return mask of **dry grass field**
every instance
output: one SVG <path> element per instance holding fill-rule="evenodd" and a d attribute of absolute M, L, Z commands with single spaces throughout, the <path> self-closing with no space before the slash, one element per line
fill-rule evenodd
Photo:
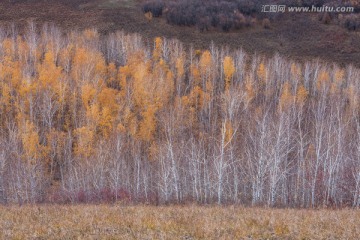
<path fill-rule="evenodd" d="M 38 205 L 36 206 L 16 206 L 0 207 L 0 239 L 7 239 L 357 239 L 360 234 L 360 211 L 351 209 L 335 210 L 305 210 L 283 209 L 246 208 L 229 206 L 225 207 L 213 206 L 158 206 L 82 205 L 74 206 Z"/>

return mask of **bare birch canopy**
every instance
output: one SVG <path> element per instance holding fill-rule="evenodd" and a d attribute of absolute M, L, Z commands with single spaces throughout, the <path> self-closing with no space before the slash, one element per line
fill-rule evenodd
<path fill-rule="evenodd" d="M 94 30 L 64 32 L 52 25 L 44 25 L 39 31 L 34 24 L 30 24 L 26 33 L 20 35 L 11 29 L 0 29 L 0 201 L 5 203 L 66 202 L 90 202 L 128 200 L 135 202 L 164 203 L 179 203 L 191 201 L 201 203 L 234 203 L 258 205 L 300 207 L 331 206 L 358 206 L 360 202 L 360 159 L 359 70 L 351 66 L 341 67 L 316 61 L 300 63 L 276 55 L 270 58 L 248 55 L 241 50 L 232 51 L 212 45 L 206 50 L 185 49 L 180 41 L 160 38 L 147 42 L 138 35 L 129 35 L 122 32 L 101 36 Z"/>

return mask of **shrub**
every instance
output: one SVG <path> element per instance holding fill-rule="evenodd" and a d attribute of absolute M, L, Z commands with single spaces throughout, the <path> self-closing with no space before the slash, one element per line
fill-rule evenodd
<path fill-rule="evenodd" d="M 117 201 L 129 202 L 133 200 L 133 198 L 128 190 L 124 188 L 115 189 L 107 187 L 104 187 L 99 189 L 82 189 L 71 191 L 64 191 L 63 189 L 59 189 L 47 195 L 47 197 L 43 202 L 50 203 L 66 204 L 69 203 L 113 203 Z"/>
<path fill-rule="evenodd" d="M 244 0 L 231 1 L 227 0 L 210 0 L 205 2 L 202 0 L 188 0 L 178 1 L 172 0 L 174 1 L 148 1 L 143 6 L 143 11 L 152 13 L 154 17 L 158 16 L 165 15 L 168 23 L 181 26 L 196 26 L 201 31 L 208 31 L 210 27 L 219 28 L 226 32 L 232 29 L 239 29 L 245 26 L 249 26 L 251 25 L 246 23 L 246 17 L 253 13 L 262 9 L 257 5 L 260 3 L 254 4 L 252 1 Z"/>
<path fill-rule="evenodd" d="M 152 13 L 150 12 L 145 13 L 144 16 L 148 19 L 146 20 L 151 21 L 153 17 Z"/>
<path fill-rule="evenodd" d="M 257 23 L 257 19 L 252 17 L 248 17 L 247 20 L 246 25 L 249 27 L 254 27 Z"/>
<path fill-rule="evenodd" d="M 233 25 L 233 22 L 229 15 L 223 14 L 222 14 L 219 16 L 220 22 L 220 26 L 222 30 L 226 32 L 230 30 L 231 29 Z"/>
<path fill-rule="evenodd" d="M 203 17 L 199 19 L 197 23 L 197 28 L 198 26 L 199 31 L 203 32 L 204 31 L 208 31 L 211 24 L 210 18 L 208 17 Z"/>
<path fill-rule="evenodd" d="M 354 31 L 360 28 L 360 19 L 357 15 L 353 14 L 349 15 L 344 18 L 344 25 L 348 30 L 353 31 Z"/>
<path fill-rule="evenodd" d="M 156 1 L 148 1 L 143 4 L 142 8 L 144 13 L 152 12 L 151 13 L 153 18 L 154 17 L 158 17 L 162 16 L 163 12 L 163 11 L 165 4 L 164 2 L 159 0 L 154 0 Z"/>
<path fill-rule="evenodd" d="M 240 1 L 238 1 L 237 6 L 238 10 L 242 13 L 248 15 L 254 14 L 255 13 L 261 11 L 261 7 L 260 5 L 260 10 L 257 5 L 254 1 L 250 1 L 242 0 Z"/>
<path fill-rule="evenodd" d="M 192 5 L 185 1 L 186 2 L 176 2 L 169 4 L 168 9 L 169 9 L 166 16 L 167 20 L 168 23 L 177 25 L 182 26 L 192 26 L 196 25 L 199 16 L 197 14 L 198 7 L 196 3 L 193 4 L 195 5 Z"/>
<path fill-rule="evenodd" d="M 268 29 L 270 28 L 270 20 L 267 18 L 266 18 L 262 20 L 262 24 L 263 28 Z"/>
<path fill-rule="evenodd" d="M 320 21 L 325 24 L 329 24 L 330 23 L 332 19 L 329 13 L 327 12 L 325 13 L 319 14 L 319 21 Z"/>
<path fill-rule="evenodd" d="M 246 20 L 245 16 L 241 13 L 237 11 L 234 14 L 234 19 L 233 24 L 235 29 L 240 29 L 246 26 Z"/>

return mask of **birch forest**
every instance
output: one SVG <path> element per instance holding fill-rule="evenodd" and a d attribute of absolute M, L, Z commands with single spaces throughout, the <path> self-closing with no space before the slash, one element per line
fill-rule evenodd
<path fill-rule="evenodd" d="M 65 31 L 50 24 L 40 26 L 30 23 L 23 32 L 12 26 L 0 28 L 0 202 L 5 204 L 48 203 L 92 203 L 126 201 L 132 203 L 164 204 L 187 203 L 210 204 L 236 204 L 256 206 L 313 208 L 327 206 L 344 207 L 356 207 L 360 205 L 360 70 L 351 66 L 341 66 L 314 60 L 297 62 L 277 55 L 267 57 L 211 44 L 208 49 L 195 49 L 176 40 L 163 38 L 143 39 L 140 35 L 117 32 L 101 36 L 95 29 Z"/>

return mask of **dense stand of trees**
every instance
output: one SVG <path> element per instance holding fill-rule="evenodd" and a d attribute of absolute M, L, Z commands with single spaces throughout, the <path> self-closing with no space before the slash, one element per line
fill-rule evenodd
<path fill-rule="evenodd" d="M 181 203 L 191 201 L 201 203 L 234 203 L 258 205 L 300 207 L 331 206 L 358 206 L 360 202 L 360 142 L 359 69 L 315 62 L 298 63 L 277 56 L 267 59 L 257 56 L 249 56 L 241 50 L 231 51 L 213 46 L 204 51 L 187 49 L 177 40 L 156 38 L 153 44 L 148 45 L 137 35 L 127 35 L 122 32 L 101 36 L 94 30 L 63 32 L 53 26 L 45 25 L 40 32 L 32 23 L 25 34 L 17 34 L 13 27 L 0 30 L 0 202 L 5 203 L 64 202 L 89 202 L 126 200 L 136 202 L 165 203 Z"/>
<path fill-rule="evenodd" d="M 202 0 L 166 1 L 158 0 L 151 0 L 143 3 L 143 9 L 144 13 L 151 13 L 153 17 L 165 16 L 167 23 L 182 26 L 197 26 L 200 31 L 206 31 L 212 28 L 217 28 L 226 32 L 232 29 L 240 29 L 244 27 L 248 27 L 254 25 L 256 18 L 251 15 L 257 13 L 259 16 L 261 12 L 261 5 L 262 1 L 245 1 L 241 0 L 237 1 L 217 0 L 204 1 Z"/>
<path fill-rule="evenodd" d="M 333 8 L 350 6 L 354 8 L 354 13 L 347 13 L 343 14 L 333 13 L 318 13 L 320 21 L 327 24 L 333 22 L 342 26 L 352 31 L 358 30 L 360 27 L 360 13 L 360 5 L 358 1 L 319 0 L 258 0 L 254 1 L 246 0 L 147 0 L 142 5 L 142 9 L 148 18 L 157 17 L 166 17 L 167 23 L 182 26 L 196 26 L 201 31 L 207 31 L 213 29 L 219 29 L 225 32 L 255 26 L 258 21 L 262 20 L 262 25 L 267 29 L 270 25 L 270 21 L 278 16 L 279 14 L 262 12 L 263 5 L 283 5 L 291 7 L 307 7 L 311 8 L 314 6 L 319 8 L 323 6 L 328 6 Z"/>

